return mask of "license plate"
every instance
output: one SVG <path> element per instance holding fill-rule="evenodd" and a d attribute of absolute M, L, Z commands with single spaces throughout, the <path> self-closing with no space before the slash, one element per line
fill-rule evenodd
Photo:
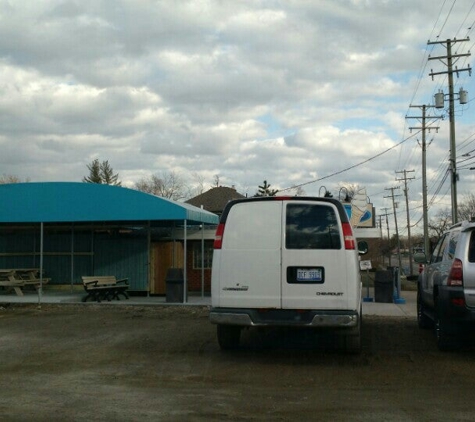
<path fill-rule="evenodd" d="M 322 269 L 318 268 L 315 268 L 311 269 L 297 269 L 297 281 L 310 281 L 317 282 L 322 281 Z"/>

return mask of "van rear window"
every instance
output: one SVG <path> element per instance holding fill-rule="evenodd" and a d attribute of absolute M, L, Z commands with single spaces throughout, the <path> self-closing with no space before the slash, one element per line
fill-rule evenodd
<path fill-rule="evenodd" d="M 285 245 L 287 249 L 341 249 L 341 242 L 338 218 L 333 208 L 327 205 L 313 204 L 287 204 L 286 215 L 286 238 Z"/>

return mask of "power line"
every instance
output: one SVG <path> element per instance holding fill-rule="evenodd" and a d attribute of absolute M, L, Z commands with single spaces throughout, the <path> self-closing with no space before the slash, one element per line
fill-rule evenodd
<path fill-rule="evenodd" d="M 464 20 L 463 21 L 460 26 L 455 35 L 455 37 L 457 37 L 459 33 L 462 29 L 470 14 L 475 6 L 475 2 L 473 2 L 471 7 L 470 9 L 467 13 Z"/>
<path fill-rule="evenodd" d="M 417 132 L 391 147 L 382 152 L 371 157 L 361 162 L 351 166 L 344 169 L 323 177 L 297 185 L 293 185 L 290 187 L 282 189 L 278 192 L 283 192 L 288 190 L 297 188 L 302 187 L 309 184 L 315 183 L 319 181 L 324 180 L 343 173 L 360 166 L 369 162 L 381 156 L 399 146 L 403 144 L 403 143 L 417 135 L 420 132 Z"/>
<path fill-rule="evenodd" d="M 446 18 L 439 32 L 439 35 L 437 37 L 438 39 L 447 22 L 452 12 L 454 7 L 457 0 L 454 0 L 450 9 L 448 13 L 447 14 Z M 445 0 L 444 3 L 445 5 Z"/>

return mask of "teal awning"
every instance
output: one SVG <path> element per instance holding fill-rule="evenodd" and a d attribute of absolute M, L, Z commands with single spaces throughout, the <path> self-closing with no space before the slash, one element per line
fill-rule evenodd
<path fill-rule="evenodd" d="M 148 194 L 135 190 L 122 187 L 101 184 L 66 182 L 48 182 L 44 183 L 17 183 L 0 185 L 0 196 L 2 205 L 0 209 L 0 223 L 58 223 L 81 222 L 95 222 L 180 221 L 186 220 L 191 223 L 218 224 L 218 216 L 214 214 L 193 206 Z"/>

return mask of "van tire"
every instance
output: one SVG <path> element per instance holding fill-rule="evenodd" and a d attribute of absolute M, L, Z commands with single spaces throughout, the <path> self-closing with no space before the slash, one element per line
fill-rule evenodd
<path fill-rule="evenodd" d="M 360 354 L 362 350 L 361 334 L 362 320 L 362 316 L 361 311 L 358 320 L 358 325 L 349 333 L 345 335 L 345 352 L 349 354 Z"/>
<path fill-rule="evenodd" d="M 226 325 L 218 324 L 217 329 L 217 336 L 219 345 L 222 350 L 234 350 L 239 348 L 241 331 L 241 327 L 234 325 Z"/>

